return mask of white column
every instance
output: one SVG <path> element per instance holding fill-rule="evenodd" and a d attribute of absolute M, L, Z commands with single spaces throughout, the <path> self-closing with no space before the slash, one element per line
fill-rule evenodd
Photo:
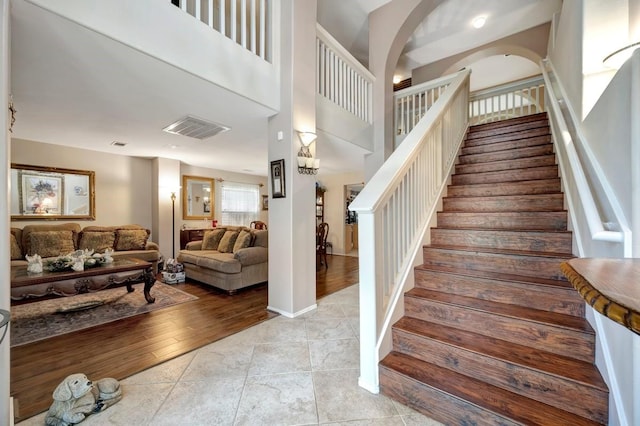
<path fill-rule="evenodd" d="M 0 77 L 0 102 L 2 113 L 0 117 L 0 187 L 4 188 L 3 193 L 4 202 L 0 204 L 0 222 L 4 224 L 0 229 L 0 309 L 10 310 L 10 250 L 9 246 L 10 230 L 10 194 L 8 190 L 10 177 L 10 138 L 7 108 L 9 100 L 10 84 L 10 23 L 9 0 L 2 0 L 0 4 Z M 0 346 L 0 406 L 0 425 L 11 425 L 10 410 L 10 334 L 8 330 Z"/>
<path fill-rule="evenodd" d="M 297 153 L 300 147 L 297 131 L 315 131 L 315 85 L 316 63 L 315 55 L 316 25 L 316 0 L 301 1 L 284 0 L 274 3 L 273 13 L 276 21 L 272 27 L 280 30 L 274 36 L 274 45 L 279 45 L 280 58 L 274 58 L 273 64 L 279 64 L 281 75 L 280 95 L 281 99 L 280 112 L 269 120 L 269 145 L 268 156 L 269 162 L 284 159 L 283 177 L 285 185 L 285 198 L 273 198 L 272 179 L 269 175 L 269 265 L 268 308 L 291 318 L 316 308 L 315 286 L 315 176 L 299 174 L 297 170 Z"/>

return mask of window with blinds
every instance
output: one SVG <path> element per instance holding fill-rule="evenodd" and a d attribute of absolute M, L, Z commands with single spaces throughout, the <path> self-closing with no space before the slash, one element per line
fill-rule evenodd
<path fill-rule="evenodd" d="M 260 187 L 256 184 L 251 184 L 223 181 L 221 184 L 221 223 L 226 225 L 249 226 L 252 221 L 259 220 L 260 198 Z"/>

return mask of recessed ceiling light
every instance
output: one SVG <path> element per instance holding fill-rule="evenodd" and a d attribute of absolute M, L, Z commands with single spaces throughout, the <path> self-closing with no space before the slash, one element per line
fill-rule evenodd
<path fill-rule="evenodd" d="M 172 149 L 176 149 L 180 146 L 174 144 L 170 144 L 165 146 L 168 148 Z"/>
<path fill-rule="evenodd" d="M 397 84 L 401 82 L 402 80 L 402 76 L 398 75 L 394 75 L 393 80 L 393 84 Z"/>
<path fill-rule="evenodd" d="M 487 18 L 486 16 L 482 15 L 475 17 L 472 21 L 472 23 L 473 27 L 477 29 L 481 28 L 485 25 Z"/>
<path fill-rule="evenodd" d="M 127 144 L 122 142 L 116 141 L 114 141 L 110 144 L 113 146 L 121 147 L 125 147 Z"/>

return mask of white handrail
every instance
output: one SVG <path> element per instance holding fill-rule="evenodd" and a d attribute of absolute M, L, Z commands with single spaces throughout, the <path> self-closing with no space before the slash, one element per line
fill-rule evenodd
<path fill-rule="evenodd" d="M 559 160 L 560 167 L 563 168 L 565 163 L 562 158 L 565 154 L 572 170 L 562 170 L 563 178 L 567 179 L 571 176 L 578 193 L 591 236 L 592 240 L 620 243 L 624 242 L 624 232 L 618 232 L 605 230 L 604 226 L 593 197 L 586 177 L 583 170 L 580 159 L 576 151 L 573 139 L 563 116 L 560 105 L 552 91 L 551 81 L 545 66 L 542 63 L 541 67 L 546 89 L 549 93 L 547 101 L 551 113 L 550 116 L 553 131 L 557 127 L 554 137 L 554 143 Z"/>
<path fill-rule="evenodd" d="M 271 62 L 270 29 L 266 17 L 270 15 L 271 2 L 267 0 L 241 0 L 238 8 L 235 1 L 231 1 L 228 16 L 226 8 L 226 1 L 210 0 L 179 0 L 179 8 L 223 35 L 237 43 L 247 50 L 267 61 Z M 237 22 L 241 23 L 238 28 Z"/>
<path fill-rule="evenodd" d="M 423 238 L 454 164 L 468 126 L 469 70 L 456 74 L 447 88 L 402 143 L 370 180 L 354 201 L 350 204 L 349 209 L 358 213 L 359 222 L 360 326 L 360 386 L 377 393 L 379 384 L 378 363 L 383 350 L 382 343 L 389 329 L 395 307 L 404 290 L 405 281 L 412 270 L 413 262 L 422 244 Z"/>
<path fill-rule="evenodd" d="M 371 72 L 359 62 L 336 40 L 321 26 L 317 24 L 317 33 L 316 52 L 317 58 L 316 93 L 328 99 L 368 123 L 372 123 L 372 89 L 375 78 Z"/>

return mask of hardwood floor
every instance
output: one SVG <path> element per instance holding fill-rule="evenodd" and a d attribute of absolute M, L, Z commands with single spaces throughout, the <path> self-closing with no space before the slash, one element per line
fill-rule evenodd
<path fill-rule="evenodd" d="M 123 379 L 146 369 L 250 327 L 278 315 L 267 310 L 267 284 L 262 284 L 243 290 L 232 296 L 195 281 L 174 286 L 196 296 L 197 300 L 141 315 L 36 342 L 11 349 L 11 394 L 14 398 L 16 421 L 25 419 L 48 409 L 53 391 L 63 378 L 70 374 L 81 372 L 94 379 L 109 377 Z M 321 298 L 358 282 L 358 258 L 343 256 L 328 256 L 329 269 L 319 268 L 316 275 L 317 299 Z"/>

